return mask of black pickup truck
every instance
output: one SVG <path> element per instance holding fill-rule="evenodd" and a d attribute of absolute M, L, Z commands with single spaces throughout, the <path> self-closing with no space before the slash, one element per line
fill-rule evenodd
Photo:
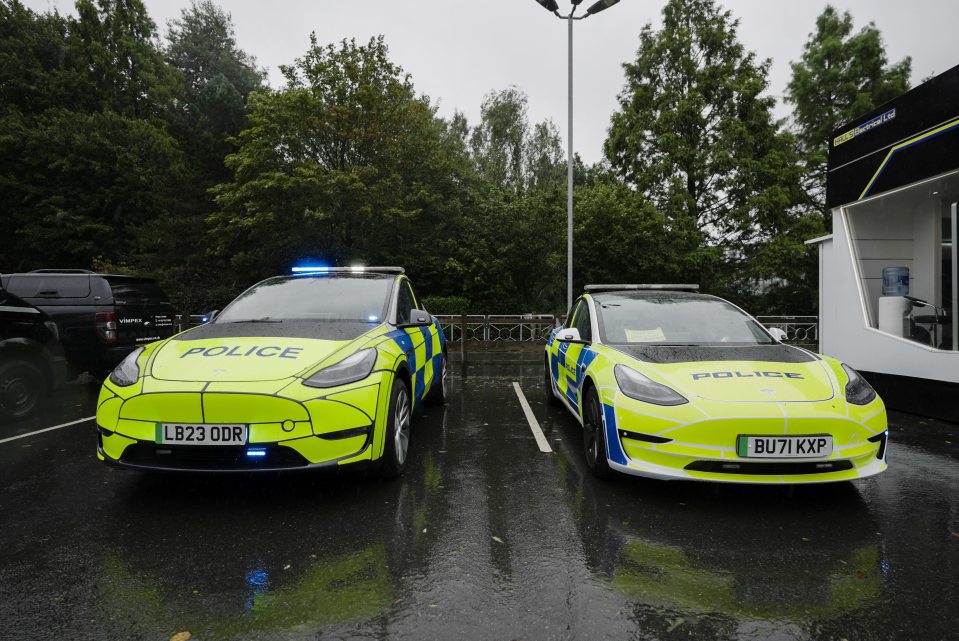
<path fill-rule="evenodd" d="M 44 395 L 56 389 L 64 380 L 66 367 L 63 351 L 57 337 L 58 327 L 40 310 L 0 288 L 0 421 L 24 418 L 37 410 Z"/>
<path fill-rule="evenodd" d="M 101 378 L 120 362 L 125 356 L 139 345 L 162 339 L 175 333 L 174 314 L 168 297 L 153 280 L 139 277 L 98 273 L 82 270 L 36 270 L 28 273 L 5 274 L 0 279 L 0 286 L 44 312 L 56 324 L 67 360 L 74 373 L 87 372 Z"/>

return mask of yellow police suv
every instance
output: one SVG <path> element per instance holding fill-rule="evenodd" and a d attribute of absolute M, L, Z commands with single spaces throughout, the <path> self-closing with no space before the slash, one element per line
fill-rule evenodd
<path fill-rule="evenodd" d="M 425 402 L 445 403 L 447 389 L 446 341 L 437 321 L 420 307 L 402 267 L 294 268 L 294 275 L 269 278 L 247 289 L 209 323 L 136 349 L 112 372 L 101 388 L 96 415 L 99 460 L 120 466 L 150 470 L 229 471 L 304 469 L 365 463 L 378 466 L 384 477 L 401 474 L 407 461 L 412 411 Z"/>
<path fill-rule="evenodd" d="M 552 331 L 545 351 L 547 401 L 565 405 L 582 425 L 587 464 L 596 476 L 607 477 L 616 472 L 656 478 L 763 484 L 819 483 L 864 478 L 886 470 L 887 419 L 884 404 L 868 383 L 851 366 L 781 342 L 783 330 L 766 330 L 756 320 L 726 300 L 698 293 L 696 285 L 589 285 L 570 311 L 566 327 Z"/>

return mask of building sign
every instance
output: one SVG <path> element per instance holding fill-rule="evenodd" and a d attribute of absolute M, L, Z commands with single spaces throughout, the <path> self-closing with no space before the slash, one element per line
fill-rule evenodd
<path fill-rule="evenodd" d="M 890 121 L 896 117 L 896 109 L 893 108 L 863 124 L 858 125 L 838 136 L 834 138 L 833 145 L 835 147 L 854 138 Z"/>

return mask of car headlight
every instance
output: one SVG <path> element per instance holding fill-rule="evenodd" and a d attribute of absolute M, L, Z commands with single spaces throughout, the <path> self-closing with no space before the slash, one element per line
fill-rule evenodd
<path fill-rule="evenodd" d="M 302 383 L 305 385 L 317 388 L 328 388 L 343 385 L 364 379 L 370 374 L 377 360 L 377 353 L 375 349 L 369 348 L 358 352 L 335 364 L 320 370 Z"/>
<path fill-rule="evenodd" d="M 847 375 L 848 381 L 845 387 L 845 394 L 847 402 L 858 405 L 865 405 L 873 401 L 877 395 L 875 391 L 867 381 L 855 370 L 842 362 L 841 367 Z"/>
<path fill-rule="evenodd" d="M 657 383 L 640 373 L 624 365 L 615 365 L 614 370 L 614 375 L 620 390 L 628 397 L 644 402 L 666 406 L 672 406 L 688 403 L 688 399 L 670 387 Z"/>
<path fill-rule="evenodd" d="M 136 349 L 126 356 L 122 362 L 110 373 L 109 380 L 118 386 L 123 387 L 130 386 L 137 382 L 140 373 L 137 361 L 138 358 L 143 351 L 142 347 Z"/>

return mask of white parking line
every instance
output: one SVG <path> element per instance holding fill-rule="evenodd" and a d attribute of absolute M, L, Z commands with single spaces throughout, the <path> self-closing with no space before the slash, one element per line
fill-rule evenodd
<path fill-rule="evenodd" d="M 517 395 L 540 451 L 544 453 L 550 453 L 553 451 L 550 446 L 523 393 L 518 382 L 512 382 Z"/>
<path fill-rule="evenodd" d="M 96 417 L 94 416 L 84 418 L 47 428 L 42 429 L 3 439 L 0 439 L 0 444 L 20 439 L 25 438 L 38 434 L 74 425 L 92 420 Z"/>

